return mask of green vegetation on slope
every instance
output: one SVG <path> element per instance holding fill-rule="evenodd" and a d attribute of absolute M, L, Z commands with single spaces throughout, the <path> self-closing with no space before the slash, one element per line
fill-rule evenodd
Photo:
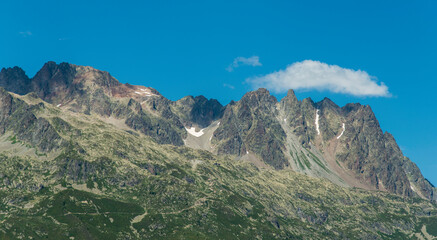
<path fill-rule="evenodd" d="M 323 179 L 312 178 L 289 170 L 270 170 L 260 169 L 249 163 L 216 156 L 208 152 L 169 145 L 159 145 L 146 136 L 122 130 L 91 115 L 69 114 L 65 112 L 47 110 L 39 114 L 54 123 L 57 132 L 68 142 L 59 151 L 43 156 L 7 153 L 0 155 L 0 239 L 30 238 L 69 239 L 172 239 L 358 239 L 366 238 L 387 239 L 411 239 L 425 227 L 428 234 L 437 236 L 435 221 L 437 217 L 436 206 L 424 200 L 405 198 L 381 192 L 342 188 Z M 304 153 L 295 157 L 302 167 L 310 167 L 308 157 Z"/>

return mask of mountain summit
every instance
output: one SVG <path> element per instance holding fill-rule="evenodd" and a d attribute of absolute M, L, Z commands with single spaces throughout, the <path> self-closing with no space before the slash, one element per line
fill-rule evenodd
<path fill-rule="evenodd" d="M 37 97 L 60 108 L 75 112 L 98 115 L 105 119 L 116 119 L 123 122 L 129 127 L 151 137 L 160 143 L 189 146 L 206 150 L 219 155 L 225 154 L 278 170 L 288 168 L 316 177 L 324 177 L 342 186 L 358 187 L 366 189 L 381 190 L 405 196 L 416 196 L 430 200 L 437 200 L 432 186 L 424 179 L 416 165 L 403 155 L 391 134 L 383 133 L 375 116 L 370 107 L 357 104 L 348 104 L 341 108 L 328 98 L 316 103 L 309 99 L 297 100 L 292 89 L 280 102 L 266 90 L 262 88 L 244 95 L 240 101 L 224 106 L 214 99 L 209 100 L 202 96 L 194 97 L 189 96 L 174 102 L 167 99 L 152 88 L 121 83 L 106 72 L 97 70 L 91 67 L 79 66 L 67 63 L 47 62 L 33 78 L 28 78 L 20 67 L 2 69 L 0 76 L 0 86 L 11 92 L 22 95 L 34 92 Z M 206 133 L 210 138 L 199 141 L 201 133 Z"/>
<path fill-rule="evenodd" d="M 207 238 L 218 236 L 222 230 L 241 234 L 226 236 L 240 238 L 287 238 L 306 235 L 308 227 L 334 238 L 347 238 L 334 210 L 324 204 L 331 201 L 334 206 L 347 205 L 359 209 L 360 214 L 378 217 L 379 211 L 394 211 L 392 207 L 407 204 L 417 208 L 392 213 L 406 218 L 393 225 L 382 223 L 376 227 L 366 220 L 348 223 L 347 227 L 364 229 L 360 236 L 367 238 L 417 233 L 408 228 L 427 226 L 428 219 L 417 218 L 417 214 L 436 216 L 437 190 L 424 178 L 415 164 L 405 157 L 391 134 L 382 131 L 371 107 L 353 103 L 340 107 L 328 98 L 316 103 L 309 98 L 298 101 L 292 89 L 280 102 L 264 88 L 247 93 L 239 100 L 224 106 L 214 99 L 208 99 L 203 96 L 188 96 L 176 101 L 171 101 L 152 88 L 121 83 L 108 73 L 90 67 L 64 63 L 47 62 L 34 77 L 29 78 L 20 67 L 2 69 L 0 74 L 0 156 L 6 166 L 0 174 L 0 194 L 5 197 L 0 210 L 12 213 L 28 214 L 29 219 L 7 217 L 0 220 L 9 224 L 7 229 L 0 228 L 4 232 L 25 232 L 18 224 L 33 219 L 40 225 L 52 220 L 41 217 L 48 214 L 57 219 L 53 224 L 78 224 L 84 228 L 79 231 L 66 227 L 72 235 L 90 239 L 94 236 L 104 236 L 104 230 L 117 218 L 116 226 L 109 231 L 124 232 L 133 238 L 138 238 L 170 234 L 165 228 L 190 233 L 178 227 L 184 219 L 192 223 L 184 227 Z M 97 227 L 79 215 L 85 211 L 98 215 L 104 226 Z M 194 222 L 210 223 L 217 228 L 211 232 L 201 228 L 192 230 Z M 125 217 L 109 214 L 119 207 L 126 210 Z M 266 234 L 252 235 L 259 226 L 264 226 Z M 331 196 L 319 188 L 334 192 L 337 196 Z M 420 207 L 409 202 L 418 198 Z M 360 200 L 370 205 L 360 206 Z M 291 228 L 298 223 L 297 231 Z"/>

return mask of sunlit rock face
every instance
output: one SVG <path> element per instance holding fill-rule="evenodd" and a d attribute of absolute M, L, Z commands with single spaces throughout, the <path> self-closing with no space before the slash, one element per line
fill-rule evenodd
<path fill-rule="evenodd" d="M 326 178 L 339 185 L 386 191 L 405 196 L 413 196 L 429 199 L 436 199 L 434 188 L 424 179 L 416 165 L 403 155 L 393 137 L 388 133 L 383 133 L 375 116 L 370 107 L 354 103 L 340 107 L 327 98 L 315 103 L 309 98 L 299 101 L 291 89 L 284 98 L 279 101 L 266 90 L 262 88 L 245 94 L 239 101 L 224 106 L 214 99 L 208 99 L 203 96 L 188 96 L 176 101 L 168 100 L 153 88 L 120 83 L 108 73 L 90 67 L 64 63 L 47 62 L 34 77 L 29 78 L 20 67 L 2 69 L 0 73 L 0 86 L 11 92 L 21 95 L 29 94 L 61 109 L 89 115 L 97 115 L 108 121 L 120 123 L 133 130 L 150 137 L 159 144 L 184 145 L 194 148 L 206 150 L 215 154 L 229 156 L 242 161 L 248 160 L 276 170 L 289 169 L 316 177 Z M 12 129 L 20 133 L 20 128 L 13 123 L 24 118 L 38 133 L 33 134 L 21 132 L 18 136 L 40 146 L 41 150 L 51 150 L 64 143 L 51 129 L 50 122 L 40 118 L 34 113 L 16 99 L 3 92 L 2 133 Z M 47 143 L 35 136 L 42 132 L 53 142 Z"/>

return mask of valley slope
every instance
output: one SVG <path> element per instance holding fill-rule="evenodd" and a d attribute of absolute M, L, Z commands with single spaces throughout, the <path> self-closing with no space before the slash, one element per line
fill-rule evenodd
<path fill-rule="evenodd" d="M 0 170 L 0 235 L 2 239 L 14 239 L 18 237 L 96 239 L 105 237 L 112 239 L 197 238 L 278 239 L 296 238 L 343 239 L 423 238 L 437 235 L 436 189 L 423 177 L 416 165 L 403 155 L 391 134 L 382 131 L 370 107 L 354 103 L 340 107 L 328 99 L 315 103 L 310 98 L 299 101 L 292 90 L 280 102 L 264 88 L 248 93 L 239 101 L 223 106 L 216 100 L 190 96 L 171 102 L 153 88 L 120 83 L 108 73 L 87 67 L 64 63 L 49 62 L 31 79 L 18 67 L 2 69 L 0 75 L 0 124 Z"/>

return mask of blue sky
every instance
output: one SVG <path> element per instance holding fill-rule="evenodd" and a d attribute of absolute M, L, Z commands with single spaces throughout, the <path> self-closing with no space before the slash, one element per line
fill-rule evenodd
<path fill-rule="evenodd" d="M 437 1 L 204 1 L 11 1 L 7 0 L 0 3 L 0 67 L 20 66 L 32 77 L 46 61 L 66 62 L 89 66 L 108 71 L 120 81 L 153 87 L 173 101 L 185 96 L 202 94 L 226 104 L 232 99 L 237 101 L 246 92 L 260 85 L 267 85 L 279 100 L 285 95 L 280 89 L 289 86 L 298 87 L 302 85 L 287 85 L 287 78 L 302 75 L 295 72 L 298 65 L 302 71 L 311 71 L 310 77 L 318 74 L 305 63 L 315 63 L 316 67 L 324 66 L 332 70 L 334 65 L 339 66 L 330 76 L 335 85 L 326 86 L 316 81 L 296 91 L 299 99 L 310 97 L 317 102 L 327 96 L 341 106 L 349 102 L 358 102 L 371 105 L 384 131 L 391 132 L 406 155 L 418 164 L 425 177 L 437 186 L 437 128 L 435 124 L 437 119 L 436 94 L 437 81 L 435 71 L 437 67 Z M 340 76 L 348 71 L 361 82 L 345 88 Z M 366 83 L 373 84 L 380 97 L 366 93 L 369 88 Z M 388 94 L 380 94 L 385 84 Z M 343 91 L 334 91 L 339 86 Z"/>

